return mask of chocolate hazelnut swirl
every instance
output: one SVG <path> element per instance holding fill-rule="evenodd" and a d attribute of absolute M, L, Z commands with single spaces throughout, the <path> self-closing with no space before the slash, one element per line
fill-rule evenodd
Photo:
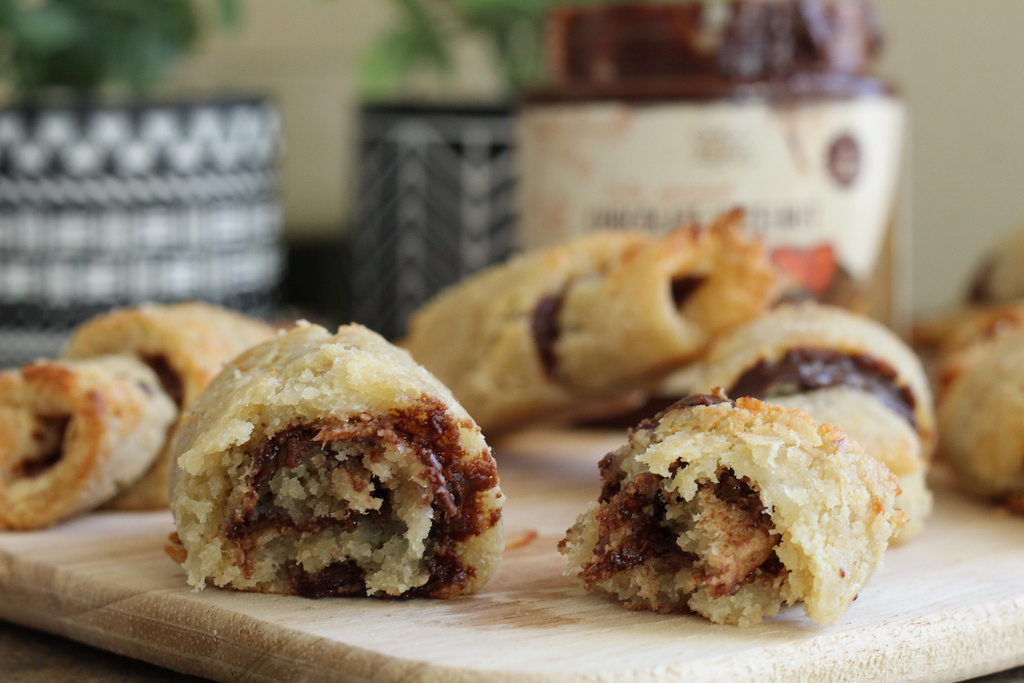
<path fill-rule="evenodd" d="M 151 468 L 164 448 L 167 432 L 179 414 L 172 400 L 163 393 L 157 373 L 132 356 L 111 355 L 82 360 L 41 360 L 0 373 L 0 529 L 32 529 L 47 526 L 101 505 L 134 484 Z"/>
<path fill-rule="evenodd" d="M 857 441 L 868 454 L 882 462 L 899 478 L 903 492 L 897 505 L 911 518 L 901 533 L 901 540 L 918 533 L 931 510 L 932 501 L 924 480 L 935 443 L 935 415 L 931 396 L 921 363 L 907 345 L 880 323 L 841 309 L 812 303 L 778 306 L 761 318 L 742 326 L 715 344 L 699 368 L 677 378 L 695 386 L 677 388 L 678 394 L 709 386 L 723 386 L 731 397 L 749 396 L 808 411 L 818 421 L 836 425 Z"/>
<path fill-rule="evenodd" d="M 227 366 L 183 418 L 172 448 L 175 459 L 171 503 L 189 582 L 202 588 L 207 582 L 243 590 L 295 594 L 311 597 L 354 595 L 446 598 L 477 590 L 497 567 L 503 545 L 500 520 L 502 500 L 495 463 L 478 427 L 444 387 L 405 353 L 359 325 L 343 327 L 334 336 L 319 326 L 302 324 L 294 330 L 248 351 Z"/>
<path fill-rule="evenodd" d="M 880 564 L 889 540 L 902 523 L 902 515 L 894 506 L 897 489 L 895 478 L 836 427 L 814 423 L 806 412 L 742 397 L 730 402 L 720 391 L 682 401 L 632 431 L 627 445 L 603 458 L 600 467 L 603 485 L 597 505 L 581 515 L 559 547 L 585 589 L 615 596 L 632 607 L 667 612 L 696 612 L 716 622 L 749 626 L 777 613 L 782 605 L 803 602 L 808 617 L 826 624 L 837 620 Z M 836 500 L 850 501 L 839 509 Z"/>
<path fill-rule="evenodd" d="M 714 337 L 762 313 L 773 299 L 777 276 L 761 243 L 744 233 L 742 212 L 732 211 L 708 226 L 688 226 L 662 237 L 640 232 L 599 232 L 543 250 L 530 252 L 470 277 L 426 304 L 411 320 L 409 337 L 402 342 L 414 358 L 443 380 L 487 433 L 512 429 L 531 422 L 578 412 L 589 404 L 605 402 L 646 386 L 667 372 L 699 356 Z"/>

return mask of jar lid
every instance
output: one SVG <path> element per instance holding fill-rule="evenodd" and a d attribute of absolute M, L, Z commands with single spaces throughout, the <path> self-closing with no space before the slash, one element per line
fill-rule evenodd
<path fill-rule="evenodd" d="M 776 81 L 809 74 L 826 74 L 852 78 L 866 75 L 883 42 L 878 15 L 870 0 L 734 0 L 726 2 L 687 2 L 662 4 L 637 2 L 556 8 L 551 14 L 546 38 L 554 85 L 612 84 L 639 79 L 690 77 L 738 82 Z"/>

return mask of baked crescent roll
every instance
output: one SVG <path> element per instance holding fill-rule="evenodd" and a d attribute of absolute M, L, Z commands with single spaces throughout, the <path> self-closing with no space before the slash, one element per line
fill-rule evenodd
<path fill-rule="evenodd" d="M 781 605 L 801 602 L 808 617 L 823 624 L 837 621 L 881 564 L 889 541 L 902 522 L 902 513 L 895 509 L 897 479 L 838 428 L 813 422 L 808 413 L 747 398 L 730 401 L 718 393 L 689 397 L 632 431 L 627 445 L 605 457 L 600 466 L 603 486 L 598 503 L 580 517 L 559 546 L 573 572 L 587 589 L 615 596 L 633 607 L 668 612 L 698 612 L 714 622 L 750 626 L 778 613 Z"/>
<path fill-rule="evenodd" d="M 494 459 L 478 427 L 442 384 L 400 350 L 361 326 L 341 327 L 335 335 L 315 325 L 304 324 L 256 347 L 232 361 L 185 414 L 175 439 L 171 505 L 189 584 L 202 588 L 206 583 L 243 590 L 315 596 L 346 595 L 451 597 L 478 589 L 497 567 L 503 545 L 500 520 L 502 501 Z"/>
<path fill-rule="evenodd" d="M 968 301 L 975 305 L 1003 304 L 1024 299 L 1024 236 L 1024 225 L 1006 233 L 996 246 L 984 254 L 980 260 L 971 279 L 967 294 Z"/>
<path fill-rule="evenodd" d="M 271 337 L 273 333 L 271 326 L 240 313 L 202 302 L 186 302 L 169 305 L 146 304 L 136 307 L 116 309 L 85 322 L 74 331 L 62 355 L 67 358 L 85 358 L 114 353 L 132 353 L 156 372 L 164 390 L 182 411 L 191 405 L 226 362 L 248 348 Z M 169 458 L 165 453 L 137 484 L 109 503 L 109 507 L 128 510 L 168 507 Z"/>
<path fill-rule="evenodd" d="M 48 526 L 79 513 L 95 508 L 137 481 L 151 467 L 164 446 L 167 434 L 179 411 L 161 389 L 159 379 L 149 367 L 130 356 L 107 356 L 88 360 L 42 360 L 0 374 L 0 528 L 31 529 Z"/>
<path fill-rule="evenodd" d="M 445 383 L 487 433 L 515 428 L 528 422 L 574 411 L 647 384 L 700 354 L 713 336 L 761 313 L 773 299 L 777 275 L 760 243 L 744 234 L 741 212 L 731 212 L 706 229 L 683 228 L 663 238 L 636 232 L 595 233 L 546 250 L 526 253 L 465 280 L 436 297 L 413 317 L 405 345 L 415 358 Z"/>
<path fill-rule="evenodd" d="M 932 337 L 926 340 L 934 350 L 933 369 L 937 396 L 940 401 L 944 392 L 976 359 L 985 354 L 990 346 L 1003 335 L 1024 327 L 1024 302 L 984 307 L 963 308 L 941 320 L 931 324 Z"/>
<path fill-rule="evenodd" d="M 1010 501 L 1015 509 L 1024 509 L 1024 425 L 1020 417 L 1024 414 L 1024 328 L 1003 334 L 989 345 L 948 386 L 939 403 L 940 455 L 955 471 L 958 484 L 968 492 L 997 501 Z"/>
<path fill-rule="evenodd" d="M 678 396 L 720 385 L 730 397 L 749 396 L 809 411 L 816 421 L 834 424 L 858 442 L 866 453 L 882 462 L 898 477 L 908 479 L 898 504 L 910 517 L 900 536 L 903 541 L 919 533 L 932 508 L 932 496 L 922 483 L 936 443 L 935 413 L 927 378 L 918 357 L 898 337 L 882 325 L 866 317 L 819 303 L 780 306 L 762 317 L 740 327 L 714 344 L 705 360 L 666 383 Z"/>

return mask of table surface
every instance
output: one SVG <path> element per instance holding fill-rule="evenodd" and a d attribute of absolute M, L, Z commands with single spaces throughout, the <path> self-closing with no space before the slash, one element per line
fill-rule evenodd
<path fill-rule="evenodd" d="M 90 647 L 59 637 L 0 621 L 0 680 L 21 683 L 144 683 L 201 683 L 207 680 L 173 671 Z M 973 683 L 1024 683 L 1024 666 L 1007 671 L 974 679 Z"/>
<path fill-rule="evenodd" d="M 60 681 L 64 680 L 87 681 L 198 681 L 203 680 L 78 644 L 57 636 L 44 633 L 20 626 L 0 622 L 0 680 L 29 681 Z M 975 680 L 994 682 L 1024 682 L 1024 666 Z M 559 464 L 574 470 L 583 465 L 586 478 L 596 478 L 591 472 L 592 464 L 560 460 Z M 893 569 L 913 559 L 915 566 L 921 566 L 904 549 L 903 556 L 894 555 Z M 533 480 L 530 492 L 534 495 L 542 495 L 549 500 L 548 492 L 536 490 L 537 485 L 557 483 Z M 513 479 L 509 476 L 510 499 L 513 492 L 519 498 L 525 496 L 526 491 L 517 488 Z M 176 667 L 175 660 L 171 658 L 162 660 L 166 666 Z M 530 465 L 530 461 L 521 461 L 515 471 Z M 932 530 L 944 538 L 947 530 L 937 528 Z M 966 502 L 959 504 L 952 500 L 953 508 L 963 507 Z M 56 530 L 63 535 L 73 530 Z M 563 490 L 564 481 L 557 487 Z M 985 670 L 975 666 L 974 671 Z M 911 554 L 916 554 L 919 550 L 911 550 Z M 69 526 L 81 525 L 77 522 Z"/>

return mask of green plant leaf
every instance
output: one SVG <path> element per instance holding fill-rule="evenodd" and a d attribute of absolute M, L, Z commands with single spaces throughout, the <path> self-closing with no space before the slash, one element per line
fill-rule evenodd
<path fill-rule="evenodd" d="M 241 8 L 239 3 L 235 0 L 218 0 L 217 4 L 218 14 L 218 19 L 221 25 L 230 29 L 237 29 L 241 23 Z"/>
<path fill-rule="evenodd" d="M 108 82 L 120 82 L 139 93 L 149 90 L 174 62 L 193 49 L 202 29 L 198 0 L 0 0 L 0 31 L 8 53 L 0 58 L 5 59 L 3 77 L 11 79 L 23 97 L 30 97 L 44 88 L 60 85 L 81 92 L 91 91 Z M 215 0 L 220 17 L 210 24 L 223 25 L 238 21 L 238 0 Z"/>
<path fill-rule="evenodd" d="M 424 0 L 396 0 L 404 11 L 399 26 L 374 43 L 363 59 L 359 70 L 359 86 L 363 97 L 368 100 L 377 100 L 392 95 L 402 81 L 418 68 L 429 68 L 443 73 L 451 70 L 450 37 L 446 32 L 440 18 Z"/>
<path fill-rule="evenodd" d="M 369 100 L 381 99 L 393 93 L 397 85 L 417 67 L 430 66 L 442 72 L 450 68 L 450 62 L 445 54 L 444 58 L 440 57 L 436 51 L 436 47 L 427 37 L 416 31 L 405 27 L 385 36 L 374 44 L 363 60 L 359 74 L 359 86 L 363 97 Z"/>
<path fill-rule="evenodd" d="M 35 49 L 50 50 L 66 48 L 79 34 L 79 27 L 73 16 L 61 7 L 40 6 L 25 8 L 15 13 L 13 17 L 15 23 L 12 27 L 21 40 L 30 45 Z"/>
<path fill-rule="evenodd" d="M 534 84 L 543 78 L 542 36 L 546 15 L 552 4 L 551 0 L 448 0 L 463 19 L 466 32 L 482 34 L 491 45 L 498 63 L 503 69 L 507 90 Z"/>

